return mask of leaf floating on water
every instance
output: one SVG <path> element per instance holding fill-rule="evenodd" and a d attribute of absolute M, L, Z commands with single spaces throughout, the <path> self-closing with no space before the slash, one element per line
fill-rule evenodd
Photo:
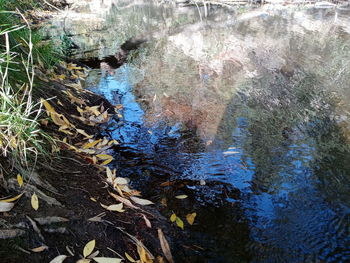
<path fill-rule="evenodd" d="M 176 217 L 176 222 L 177 226 L 181 228 L 183 231 L 184 229 L 184 222 L 178 217 Z"/>
<path fill-rule="evenodd" d="M 151 201 L 146 199 L 139 198 L 134 196 L 131 196 L 130 199 L 134 202 L 141 205 L 148 205 L 155 204 Z"/>
<path fill-rule="evenodd" d="M 54 258 L 54 259 L 49 262 L 50 263 L 61 263 L 68 257 L 65 255 L 60 255 Z"/>
<path fill-rule="evenodd" d="M 161 229 L 159 227 L 158 229 L 158 235 L 160 242 L 162 250 L 165 256 L 169 263 L 173 263 L 174 261 L 171 252 L 170 247 Z"/>
<path fill-rule="evenodd" d="M 192 225 L 193 225 L 195 218 L 197 214 L 196 213 L 192 213 L 187 215 L 186 214 L 186 219 L 189 224 Z"/>
<path fill-rule="evenodd" d="M 172 222 L 176 222 L 175 221 L 177 217 L 175 213 L 173 213 L 170 218 L 171 223 Z"/>
<path fill-rule="evenodd" d="M 48 249 L 48 246 L 44 245 L 36 248 L 34 248 L 30 250 L 36 253 L 39 253 L 44 251 Z"/>
<path fill-rule="evenodd" d="M 85 246 L 83 250 L 83 255 L 85 258 L 90 255 L 93 251 L 95 247 L 96 241 L 94 240 L 92 240 L 88 242 Z"/>
<path fill-rule="evenodd" d="M 19 174 L 17 174 L 17 181 L 20 187 L 24 186 L 23 185 L 23 179 L 21 175 Z"/>
<path fill-rule="evenodd" d="M 102 257 L 95 257 L 92 259 L 98 263 L 118 263 L 122 262 L 122 259 L 118 258 L 114 258 Z"/>
<path fill-rule="evenodd" d="M 224 155 L 228 155 L 240 153 L 236 151 L 227 151 L 223 152 Z"/>
<path fill-rule="evenodd" d="M 7 212 L 11 210 L 14 206 L 14 203 L 0 202 L 0 212 Z"/>
<path fill-rule="evenodd" d="M 176 199 L 185 199 L 189 196 L 185 195 L 179 195 L 174 197 L 178 198 Z"/>
<path fill-rule="evenodd" d="M 37 195 L 34 193 L 31 198 L 31 204 L 34 210 L 38 210 L 39 206 L 39 201 Z"/>
<path fill-rule="evenodd" d="M 125 256 L 130 262 L 134 263 L 138 262 L 132 258 L 126 251 L 125 254 L 124 252 Z"/>

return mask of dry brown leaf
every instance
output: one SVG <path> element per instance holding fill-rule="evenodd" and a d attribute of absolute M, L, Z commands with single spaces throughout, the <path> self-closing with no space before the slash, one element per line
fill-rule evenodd
<path fill-rule="evenodd" d="M 48 246 L 44 245 L 42 245 L 42 246 L 31 249 L 31 251 L 36 252 L 34 253 L 39 253 L 44 251 L 48 249 Z"/>
<path fill-rule="evenodd" d="M 144 220 L 147 227 L 152 228 L 152 226 L 150 221 L 143 213 L 142 215 Z"/>
<path fill-rule="evenodd" d="M 196 213 L 192 213 L 187 215 L 186 214 L 186 219 L 189 224 L 192 225 L 193 225 L 195 218 L 197 214 Z"/>
<path fill-rule="evenodd" d="M 164 235 L 161 229 L 159 227 L 158 230 L 158 235 L 160 242 L 162 250 L 165 256 L 169 263 L 174 263 L 174 261 L 171 252 L 169 244 Z"/>

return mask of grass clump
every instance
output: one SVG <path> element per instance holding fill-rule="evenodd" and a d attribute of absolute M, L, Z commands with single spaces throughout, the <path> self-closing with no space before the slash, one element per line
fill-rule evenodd
<path fill-rule="evenodd" d="M 6 159 L 13 166 L 25 168 L 33 168 L 39 156 L 48 156 L 50 147 L 50 144 L 54 144 L 54 140 L 46 133 L 41 129 L 39 121 L 41 113 L 41 104 L 37 102 L 33 97 L 33 90 L 38 88 L 35 83 L 35 71 L 37 67 L 47 67 L 52 66 L 56 60 L 48 57 L 55 57 L 50 46 L 41 45 L 40 39 L 36 33 L 32 33 L 28 24 L 23 16 L 18 12 L 7 11 L 1 8 L 4 8 L 4 1 L 0 0 L 0 145 L 2 159 Z"/>

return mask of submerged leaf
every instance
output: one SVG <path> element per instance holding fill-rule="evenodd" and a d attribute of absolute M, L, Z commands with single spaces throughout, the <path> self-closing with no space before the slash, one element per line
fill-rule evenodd
<path fill-rule="evenodd" d="M 170 218 L 171 223 L 172 222 L 176 222 L 175 221 L 177 217 L 175 213 L 173 213 Z"/>
<path fill-rule="evenodd" d="M 193 225 L 195 218 L 197 214 L 196 213 L 192 213 L 187 215 L 186 214 L 186 219 L 189 224 L 192 225 Z"/>
<path fill-rule="evenodd" d="M 178 217 L 176 217 L 176 220 L 175 220 L 178 227 L 180 227 L 183 231 L 184 229 L 184 222 Z"/>
<path fill-rule="evenodd" d="M 92 240 L 88 242 L 85 246 L 83 250 L 83 256 L 86 257 L 90 255 L 93 251 L 95 247 L 96 241 L 94 240 Z"/>
<path fill-rule="evenodd" d="M 17 174 L 17 181 L 20 187 L 24 186 L 23 185 L 23 179 L 21 175 L 19 174 Z"/>
<path fill-rule="evenodd" d="M 37 195 L 34 193 L 31 198 L 31 204 L 34 210 L 38 210 L 39 206 L 39 201 Z"/>
<path fill-rule="evenodd" d="M 7 212 L 11 210 L 14 206 L 14 203 L 0 202 L 0 212 Z"/>

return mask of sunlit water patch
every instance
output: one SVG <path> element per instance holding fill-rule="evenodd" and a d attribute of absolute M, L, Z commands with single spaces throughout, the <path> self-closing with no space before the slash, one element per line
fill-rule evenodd
<path fill-rule="evenodd" d="M 103 95 L 114 104 L 122 104 L 120 112 L 103 133 L 121 142 L 115 154 L 117 162 L 113 164 L 121 175 L 132 178 L 136 188 L 143 190 L 147 198 L 160 202 L 163 198 L 174 199 L 174 193 L 162 190 L 161 183 L 183 181 L 184 187 L 172 191 L 191 195 L 191 203 L 170 201 L 163 212 L 167 216 L 173 211 L 183 217 L 189 212 L 198 211 L 198 223 L 188 229 L 188 242 L 205 249 L 191 248 L 192 253 L 180 251 L 175 253 L 181 262 L 250 262 L 350 262 L 350 197 L 350 168 L 349 86 L 350 82 L 348 21 L 345 14 L 334 9 L 308 9 L 291 11 L 282 7 L 277 10 L 264 9 L 237 16 L 220 13 L 203 26 L 202 22 L 165 37 L 153 39 L 140 52 L 138 58 L 118 69 L 112 75 L 105 73 L 87 81 L 92 90 Z"/>

